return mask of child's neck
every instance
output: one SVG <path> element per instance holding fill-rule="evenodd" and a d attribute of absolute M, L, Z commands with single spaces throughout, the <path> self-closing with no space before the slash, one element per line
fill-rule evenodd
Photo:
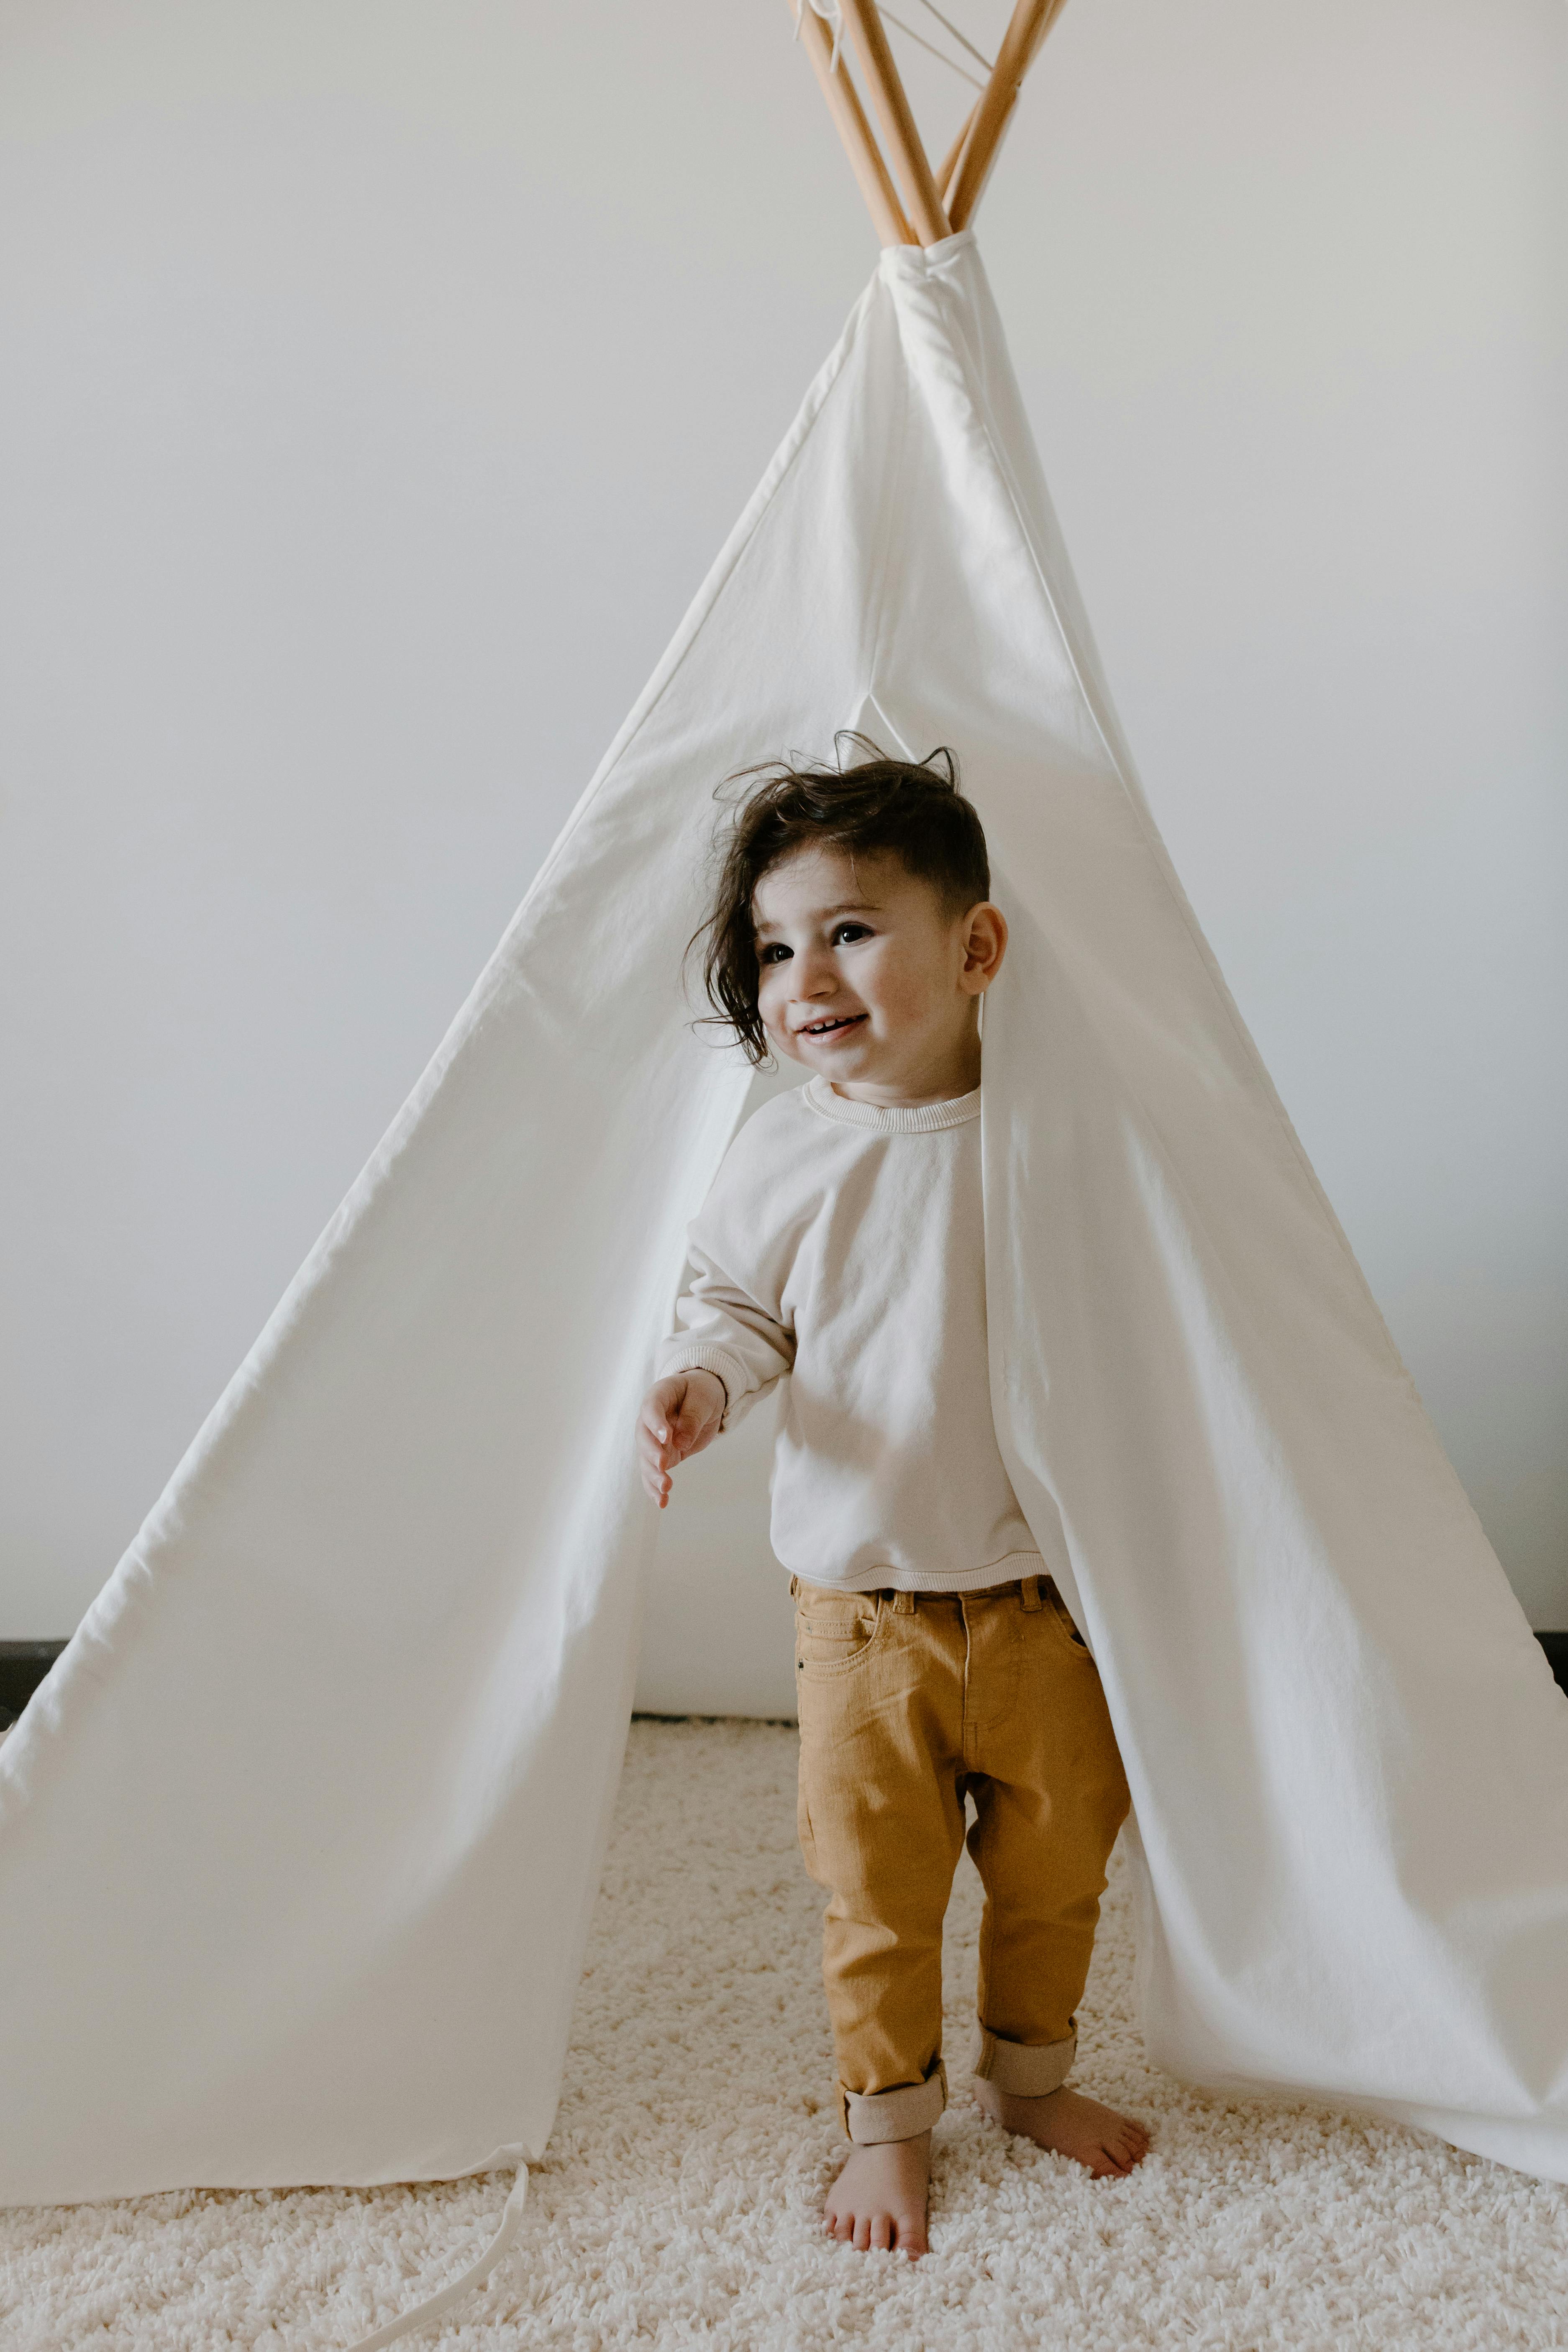
<path fill-rule="evenodd" d="M 981 1042 L 977 1026 L 972 1024 L 926 1058 L 881 1080 L 831 1081 L 835 1092 L 844 1097 L 880 1108 L 919 1108 L 960 1097 L 973 1091 L 981 1083 Z"/>

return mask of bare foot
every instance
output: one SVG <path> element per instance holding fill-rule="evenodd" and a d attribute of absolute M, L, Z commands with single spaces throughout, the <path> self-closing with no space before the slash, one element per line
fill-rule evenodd
<path fill-rule="evenodd" d="M 873 2248 L 897 2250 L 916 2258 L 927 2252 L 927 2201 L 931 2156 L 931 2130 L 901 2141 L 853 2147 L 825 2202 L 824 2225 L 828 2236 L 863 2251 Z"/>
<path fill-rule="evenodd" d="M 1145 2158 L 1151 2143 L 1149 2134 L 1140 2123 L 1065 2086 L 1039 2098 L 999 2093 L 988 2080 L 977 2079 L 973 2087 L 984 2113 L 1003 2127 L 1085 2165 L 1095 2178 L 1125 2177 Z"/>

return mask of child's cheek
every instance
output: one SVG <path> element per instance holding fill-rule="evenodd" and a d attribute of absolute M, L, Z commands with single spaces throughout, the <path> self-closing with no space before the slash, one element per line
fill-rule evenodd
<path fill-rule="evenodd" d="M 900 1028 L 919 1024 L 926 1015 L 928 991 L 922 987 L 919 973 L 910 971 L 902 959 L 889 957 L 879 961 L 879 967 L 869 977 L 871 984 L 868 993 L 886 1026 Z"/>
<path fill-rule="evenodd" d="M 764 1031 L 775 1051 L 782 1051 L 789 1057 L 794 1057 L 787 1024 L 781 1016 L 784 1008 L 778 1001 L 780 992 L 775 987 L 772 992 L 764 982 L 758 991 L 758 1011 Z"/>

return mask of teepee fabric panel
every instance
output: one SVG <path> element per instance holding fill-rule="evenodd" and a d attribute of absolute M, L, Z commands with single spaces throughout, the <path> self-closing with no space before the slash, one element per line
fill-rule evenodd
<path fill-rule="evenodd" d="M 900 499 L 876 699 L 907 742 L 955 741 L 984 821 L 1013 931 L 1007 966 L 986 1007 L 984 1128 L 994 1410 L 1015 1487 L 1100 1663 L 1142 1832 L 1143 2009 L 1152 2055 L 1192 2080 L 1311 2092 L 1415 2122 L 1527 2168 L 1568 2179 L 1568 1712 L 1235 1007 L 1159 840 L 1119 732 L 1013 386 L 984 281 L 973 255 L 900 276 L 910 390 L 902 464 L 946 494 Z"/>
<path fill-rule="evenodd" d="M 579 1960 L 630 1709 L 642 1566 L 655 1519 L 637 1484 L 630 1430 L 682 1263 L 684 1229 L 734 1128 L 750 1076 L 739 1055 L 693 1033 L 680 964 L 702 908 L 717 783 L 768 745 L 827 741 L 859 694 L 889 486 L 879 426 L 902 370 L 896 317 L 880 288 L 864 298 L 709 581 L 447 1039 L 0 1757 L 0 2199 L 59 2202 L 190 2184 L 358 2183 L 452 2175 L 542 2151 L 553 2115 Z"/>
<path fill-rule="evenodd" d="M 1568 1712 L 1489 1549 L 1185 904 L 1137 787 L 1071 581 L 972 236 L 889 252 L 713 573 L 447 1039 L 0 1759 L 0 2076 L 8 2091 L 0 2198 L 42 2202 L 168 2188 L 441 2177 L 543 2150 L 627 1715 L 647 1509 L 636 1486 L 630 1423 L 681 1265 L 682 1238 L 744 1103 L 745 1066 L 691 1029 L 679 964 L 699 918 L 719 779 L 785 747 L 820 754 L 845 723 L 919 754 L 950 741 L 986 824 L 1014 942 L 986 1013 L 984 1122 L 993 1407 L 1020 1501 L 1098 1655 L 1138 1808 L 1144 2008 L 1154 2057 L 1190 2077 L 1356 2100 L 1555 2179 L 1568 2178 Z"/>

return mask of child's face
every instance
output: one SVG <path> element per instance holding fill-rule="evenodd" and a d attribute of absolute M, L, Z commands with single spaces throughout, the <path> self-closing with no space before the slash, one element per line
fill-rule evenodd
<path fill-rule="evenodd" d="M 953 917 L 929 884 L 911 876 L 895 855 L 852 857 L 839 849 L 803 848 L 765 872 L 753 896 L 761 1020 L 775 1052 L 827 1076 L 835 1085 L 870 1099 L 918 1099 L 971 1088 L 980 1078 L 976 1003 L 999 968 L 1006 939 L 1005 920 L 989 901 Z"/>

